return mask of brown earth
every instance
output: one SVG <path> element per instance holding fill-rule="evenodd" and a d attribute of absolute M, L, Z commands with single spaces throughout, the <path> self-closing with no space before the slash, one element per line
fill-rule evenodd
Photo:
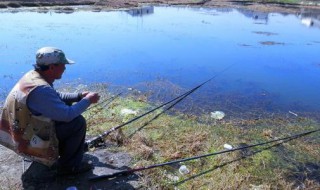
<path fill-rule="evenodd" d="M 86 5 L 90 5 L 91 9 L 118 9 L 138 7 L 146 4 L 159 5 L 163 4 L 168 5 L 186 5 L 191 6 L 214 7 L 243 8 L 252 10 L 270 12 L 293 13 L 298 13 L 302 7 L 303 8 L 320 9 L 320 3 L 315 0 L 302 0 L 300 4 L 295 4 L 275 3 L 268 0 L 9 0 L 5 1 L 0 1 L 0 8 L 10 8 L 33 7 L 37 7 L 44 8 L 60 6 Z"/>

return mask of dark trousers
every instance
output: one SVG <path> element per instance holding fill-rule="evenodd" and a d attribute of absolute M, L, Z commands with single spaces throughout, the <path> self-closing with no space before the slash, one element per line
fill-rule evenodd
<path fill-rule="evenodd" d="M 59 152 L 60 156 L 58 161 L 58 165 L 59 167 L 68 168 L 79 167 L 83 157 L 84 151 L 84 147 L 86 131 L 86 122 L 83 116 L 80 115 L 71 121 L 69 122 L 56 122 L 55 126 L 56 130 L 56 134 L 59 141 Z"/>

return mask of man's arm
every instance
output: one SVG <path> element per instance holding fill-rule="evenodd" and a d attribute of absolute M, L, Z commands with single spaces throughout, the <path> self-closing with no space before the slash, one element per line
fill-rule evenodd
<path fill-rule="evenodd" d="M 71 105 L 72 103 L 80 101 L 84 96 L 82 96 L 82 93 L 71 93 L 59 92 L 57 91 L 58 94 L 62 101 L 66 103 L 67 105 Z"/>
<path fill-rule="evenodd" d="M 83 112 L 89 107 L 91 103 L 89 99 L 85 98 L 82 99 L 78 102 L 70 106 L 66 105 L 66 103 L 62 100 L 60 96 L 52 87 L 48 86 L 39 86 L 30 93 L 27 100 L 27 105 L 31 112 L 36 115 L 41 115 L 49 118 L 56 121 L 63 121 L 68 122 L 72 120 Z"/>

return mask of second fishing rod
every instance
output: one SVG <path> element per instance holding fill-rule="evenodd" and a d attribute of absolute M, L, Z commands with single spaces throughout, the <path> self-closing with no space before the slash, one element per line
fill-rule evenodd
<path fill-rule="evenodd" d="M 315 133 L 320 131 L 320 128 L 318 128 L 313 130 L 304 132 L 298 134 L 287 136 L 280 138 L 254 144 L 244 146 L 236 147 L 238 148 L 227 149 L 220 151 L 201 155 L 170 161 L 151 165 L 147 166 L 143 166 L 131 169 L 119 171 L 114 173 L 97 176 L 91 177 L 88 179 L 92 181 L 96 180 L 105 179 L 106 179 L 128 174 L 136 172 L 164 166 L 169 165 L 180 163 L 184 162 L 198 159 L 217 155 L 222 154 L 238 151 L 251 148 L 265 145 L 273 143 L 278 142 L 277 144 L 270 146 L 271 147 L 285 143 L 295 139 Z"/>
<path fill-rule="evenodd" d="M 195 87 L 184 93 L 150 110 L 128 121 L 117 126 L 111 128 L 107 130 L 101 134 L 93 138 L 86 141 L 85 146 L 85 150 L 87 151 L 91 148 L 96 147 L 102 142 L 104 141 L 102 140 L 112 132 L 125 126 L 149 114 L 171 103 L 174 103 L 169 107 L 171 108 L 178 103 L 204 85 L 218 76 L 222 74 L 231 68 L 231 67 L 235 65 L 233 64 L 227 67 L 209 79 L 203 82 Z"/>

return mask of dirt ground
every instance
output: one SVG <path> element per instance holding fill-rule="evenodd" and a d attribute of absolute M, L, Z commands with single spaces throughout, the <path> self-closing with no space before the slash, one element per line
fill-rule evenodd
<path fill-rule="evenodd" d="M 316 0 L 302 0 L 302 3 L 298 4 L 271 3 L 269 1 L 263 0 L 259 1 L 255 0 L 12 0 L 2 1 L 0 0 L 0 8 L 10 8 L 33 7 L 44 8 L 50 7 L 61 6 L 84 5 L 90 5 L 91 8 L 96 10 L 99 9 L 126 9 L 130 8 L 137 7 L 148 4 L 157 5 L 186 5 L 191 6 L 214 7 L 243 8 L 253 10 L 267 12 L 295 13 L 299 13 L 302 8 L 316 9 L 320 9 L 320 3 Z"/>
<path fill-rule="evenodd" d="M 115 171 L 120 170 L 130 165 L 131 157 L 127 153 L 119 152 L 116 153 L 108 151 L 108 149 L 100 149 L 86 154 L 85 159 L 92 162 L 96 168 L 91 172 L 71 178 L 67 177 L 60 178 L 55 175 L 54 171 L 50 170 L 42 165 L 25 161 L 13 152 L 0 145 L 0 190 L 23 189 L 33 190 L 36 189 L 65 189 L 74 186 L 80 189 L 139 189 L 139 176 L 135 174 L 127 176 L 118 177 L 113 179 L 98 181 L 94 182 L 88 181 L 88 177 L 111 173 Z M 243 8 L 261 11 L 272 12 L 293 13 L 297 12 L 302 8 L 307 8 L 320 9 L 320 5 L 316 5 L 311 1 L 307 2 L 303 5 L 299 4 L 290 5 L 284 4 L 262 3 L 255 3 L 251 1 L 205 0 L 111 0 L 24 0 L 8 0 L 6 1 L 0 1 L 0 9 L 12 8 L 31 7 L 39 8 L 60 6 L 83 5 L 89 5 L 94 9 L 117 9 L 137 7 L 146 4 L 155 4 L 199 6 L 208 7 L 214 7 Z M 308 3 L 311 5 L 304 5 Z"/>
<path fill-rule="evenodd" d="M 32 163 L 29 161 L 23 161 L 23 158 L 17 155 L 10 150 L 0 145 L 0 173 L 1 177 L 0 180 L 0 190 L 14 190 L 18 189 L 35 190 L 41 189 L 52 190 L 64 190 L 68 188 L 75 187 L 79 190 L 86 190 L 90 189 L 94 190 L 99 189 L 101 190 L 106 189 L 124 189 L 128 190 L 133 189 L 139 189 L 140 186 L 138 181 L 139 177 L 136 174 L 121 176 L 111 179 L 91 181 L 88 178 L 102 175 L 111 174 L 121 170 L 130 169 L 126 166 L 130 165 L 131 158 L 128 154 L 121 152 L 114 153 L 109 151 L 106 149 L 99 149 L 85 154 L 84 161 L 91 162 L 94 166 L 94 170 L 86 173 L 75 176 L 57 176 L 56 171 L 40 164 Z"/>

